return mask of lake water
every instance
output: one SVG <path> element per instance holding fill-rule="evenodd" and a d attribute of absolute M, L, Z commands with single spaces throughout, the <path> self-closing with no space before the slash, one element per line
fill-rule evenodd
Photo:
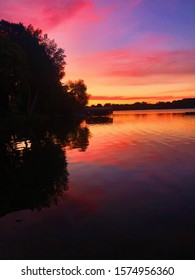
<path fill-rule="evenodd" d="M 1 171 L 3 175 L 1 180 L 0 235 L 0 259 L 195 259 L 195 115 L 186 115 L 187 111 L 195 110 L 180 110 L 132 111 L 119 111 L 108 117 L 100 117 L 84 121 L 80 125 L 73 128 L 65 128 L 64 123 L 57 127 L 32 130 L 8 132 L 1 139 Z"/>

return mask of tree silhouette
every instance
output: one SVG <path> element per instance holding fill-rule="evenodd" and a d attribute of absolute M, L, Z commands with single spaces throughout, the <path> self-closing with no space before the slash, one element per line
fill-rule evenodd
<path fill-rule="evenodd" d="M 0 20 L 0 31 L 1 37 L 3 36 L 8 39 L 22 49 L 25 54 L 30 74 L 28 79 L 25 78 L 25 81 L 29 84 L 25 91 L 25 95 L 23 95 L 23 104 L 26 111 L 30 114 L 35 110 L 38 112 L 49 112 L 52 108 L 54 106 L 53 101 L 55 99 L 55 95 L 62 91 L 61 79 L 65 74 L 64 70 L 65 64 L 64 58 L 65 58 L 64 50 L 58 47 L 54 40 L 50 40 L 47 35 L 43 35 L 41 29 L 34 29 L 30 24 L 27 28 L 22 23 L 17 24 L 6 22 L 8 21 Z M 13 75 L 16 80 L 16 74 L 14 71 Z M 15 59 L 17 65 L 21 64 Z M 10 56 L 13 51 L 9 50 Z M 11 69 L 11 64 L 9 65 Z"/>
<path fill-rule="evenodd" d="M 89 97 L 89 94 L 87 94 L 87 87 L 84 82 L 84 81 L 80 79 L 80 80 L 75 81 L 71 81 L 71 80 L 67 82 L 65 86 L 65 90 L 66 90 L 69 96 L 69 97 L 76 106 L 77 108 L 81 109 L 85 107 L 87 105 Z"/>
<path fill-rule="evenodd" d="M 5 114 L 8 110 L 9 98 L 13 99 L 14 98 L 20 100 L 20 107 L 22 102 L 24 90 L 27 86 L 27 82 L 29 77 L 29 71 L 25 54 L 23 50 L 16 44 L 10 41 L 5 35 L 0 33 L 0 113 Z"/>
<path fill-rule="evenodd" d="M 6 145 L 1 141 L 0 153 L 1 153 L 0 167 L 1 175 L 1 185 L 0 192 L 1 196 L 0 200 L 1 204 L 0 211 L 0 215 L 10 212 L 26 208 L 33 209 L 40 209 L 43 207 L 48 207 L 52 204 L 57 202 L 58 197 L 67 187 L 68 174 L 66 167 L 67 165 L 65 156 L 60 146 L 55 144 L 47 138 L 37 142 L 33 137 L 27 138 L 22 137 L 22 139 L 14 134 L 11 134 L 11 140 L 7 137 Z"/>
<path fill-rule="evenodd" d="M 1 131 L 0 146 L 0 216 L 10 212 L 17 211 L 23 209 L 39 209 L 50 206 L 57 203 L 63 193 L 68 187 L 68 175 L 66 156 L 66 147 L 69 149 L 77 149 L 80 151 L 85 151 L 89 144 L 90 133 L 87 127 L 80 126 L 80 122 L 64 124 L 64 120 L 60 123 L 53 120 L 53 122 L 49 122 L 42 126 L 22 126 L 8 130 Z"/>

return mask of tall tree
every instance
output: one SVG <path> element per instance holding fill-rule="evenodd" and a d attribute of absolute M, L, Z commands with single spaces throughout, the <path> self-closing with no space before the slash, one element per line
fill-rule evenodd
<path fill-rule="evenodd" d="M 13 99 L 14 96 L 19 99 L 21 104 L 23 97 L 24 90 L 27 86 L 27 82 L 29 77 L 29 72 L 25 54 L 23 50 L 16 44 L 10 41 L 5 34 L 0 33 L 0 110 L 1 114 L 4 114 L 8 111 L 9 99 Z M 20 97 L 19 95 L 20 92 Z"/>
<path fill-rule="evenodd" d="M 26 90 L 27 97 L 25 101 L 26 110 L 30 115 L 34 109 L 39 112 L 48 112 L 52 110 L 53 102 L 55 95 L 58 92 L 62 90 L 61 80 L 65 73 L 64 71 L 65 63 L 65 57 L 64 50 L 58 47 L 54 40 L 50 40 L 47 35 L 42 33 L 41 29 L 34 29 L 32 25 L 25 27 L 22 23 L 16 24 L 1 20 L 0 23 L 0 33 L 7 37 L 12 42 L 18 45 L 25 53 L 30 74 L 28 82 L 28 90 Z"/>

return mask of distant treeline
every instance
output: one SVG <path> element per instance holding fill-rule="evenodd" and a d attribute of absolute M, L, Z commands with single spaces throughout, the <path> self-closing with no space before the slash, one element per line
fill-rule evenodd
<path fill-rule="evenodd" d="M 186 99 L 179 100 L 175 100 L 171 102 L 158 102 L 154 104 L 152 104 L 145 102 L 137 102 L 133 104 L 115 104 L 107 103 L 103 106 L 101 104 L 95 105 L 90 106 L 95 108 L 95 107 L 99 108 L 104 107 L 110 107 L 114 110 L 141 110 L 160 109 L 179 109 L 195 108 L 195 98 L 184 98 Z"/>

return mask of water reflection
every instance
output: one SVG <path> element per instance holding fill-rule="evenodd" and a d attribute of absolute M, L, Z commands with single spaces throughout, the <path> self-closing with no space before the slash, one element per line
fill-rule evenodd
<path fill-rule="evenodd" d="M 44 126 L 32 127 L 24 127 L 14 130 L 1 132 L 0 145 L 0 172 L 1 176 L 0 181 L 0 216 L 4 215 L 7 213 L 23 209 L 39 209 L 50 206 L 57 203 L 63 193 L 68 187 L 68 177 L 67 164 L 65 150 L 67 146 L 71 149 L 77 149 L 84 152 L 89 144 L 89 129 L 83 124 L 78 125 L 74 124 L 70 125 L 50 123 Z"/>
<path fill-rule="evenodd" d="M 15 259 L 154 259 L 194 259 L 195 255 L 194 245 L 195 229 L 195 190 L 194 186 L 195 178 L 195 118 L 187 116 L 182 112 L 178 114 L 173 113 L 155 112 L 122 112 L 114 113 L 111 119 L 102 123 L 98 121 L 90 123 L 86 120 L 78 126 L 68 126 L 63 123 L 45 125 L 44 129 L 39 127 L 4 134 L 0 144 L 2 153 L 0 167 L 3 174 L 4 185 L 1 189 L 1 215 L 19 209 L 35 208 L 39 209 L 52 204 L 61 197 L 61 201 L 57 205 L 37 211 L 24 210 L 15 212 L 0 218 L 0 258 Z M 16 219 L 23 221 L 16 224 Z"/>
<path fill-rule="evenodd" d="M 66 149 L 77 149 L 82 152 L 86 151 L 87 148 L 89 144 L 89 138 L 91 137 L 90 132 L 87 126 L 85 121 L 83 121 L 81 125 L 73 130 L 67 134 L 67 137 L 65 141 L 64 140 L 64 145 Z"/>
<path fill-rule="evenodd" d="M 105 125 L 109 124 L 109 125 L 113 123 L 113 118 L 111 117 L 101 116 L 97 116 L 95 117 L 91 117 L 87 119 L 87 123 L 90 124 L 107 124 Z"/>
<path fill-rule="evenodd" d="M 175 112 L 147 113 L 116 112 L 113 116 L 113 123 L 109 125 L 88 125 L 93 136 L 90 141 L 90 145 L 85 153 L 78 153 L 74 150 L 68 151 L 67 156 L 70 162 L 71 188 L 68 198 L 74 201 L 82 201 L 82 205 L 93 205 L 93 212 L 91 209 L 80 218 L 79 211 L 74 212 L 74 218 L 82 229 L 83 237 L 79 234 L 74 238 L 81 241 L 77 246 L 80 250 L 82 257 L 108 258 L 121 259 L 186 258 L 193 258 L 195 252 L 192 248 L 194 244 L 195 228 L 193 222 L 195 218 L 195 190 L 194 186 L 195 178 L 194 168 L 195 164 L 195 119 L 187 116 L 182 112 L 175 115 Z M 89 245 L 84 245 L 86 239 Z M 73 257 L 76 258 L 76 252 Z"/>

